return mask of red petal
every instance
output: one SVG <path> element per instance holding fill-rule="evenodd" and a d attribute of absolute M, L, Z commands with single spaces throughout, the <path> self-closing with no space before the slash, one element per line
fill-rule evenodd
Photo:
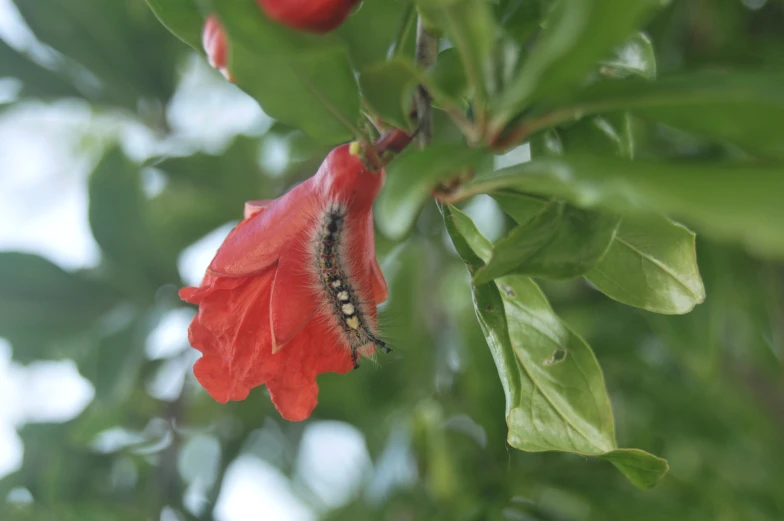
<path fill-rule="evenodd" d="M 271 202 L 263 212 L 259 212 L 241 223 L 231 232 L 217 253 L 208 270 L 214 274 L 233 277 L 253 275 L 275 263 L 278 259 L 281 251 L 298 231 L 306 227 L 311 220 L 316 200 L 311 179 L 293 189 L 282 197 Z"/>
<path fill-rule="evenodd" d="M 377 261 L 375 253 L 373 214 L 369 213 L 353 218 L 356 228 L 352 228 L 357 234 L 354 239 L 356 259 L 354 263 L 355 270 L 360 270 L 354 273 L 355 277 L 359 277 L 363 288 L 363 293 L 377 305 L 384 301 L 388 298 L 388 289 L 383 275 Z"/>
<path fill-rule="evenodd" d="M 370 212 L 365 230 L 366 237 L 365 240 L 367 250 L 364 255 L 370 259 L 370 264 L 371 284 L 373 299 L 376 305 L 385 301 L 388 297 L 388 288 L 385 279 L 378 263 L 375 251 L 374 229 L 373 216 Z"/>
<path fill-rule="evenodd" d="M 244 208 L 244 218 L 247 219 L 263 211 L 271 204 L 272 200 L 255 200 L 246 202 Z"/>
<path fill-rule="evenodd" d="M 385 301 L 386 301 L 389 295 L 387 284 L 374 253 L 371 265 L 371 270 L 373 278 L 372 286 L 373 290 L 373 295 L 376 305 L 380 304 Z"/>
<path fill-rule="evenodd" d="M 298 233 L 292 240 L 291 246 L 283 252 L 278 264 L 270 304 L 270 310 L 272 337 L 272 353 L 277 352 L 301 331 L 312 318 L 316 310 L 319 296 L 316 289 L 318 281 L 312 267 L 313 258 L 308 249 L 312 232 L 306 227 Z"/>
<path fill-rule="evenodd" d="M 290 343 L 280 355 L 285 355 L 285 365 L 279 373 L 266 384 L 276 408 L 285 419 L 292 421 L 301 421 L 309 417 L 317 403 L 318 388 L 315 377 L 320 373 L 329 372 L 348 373 L 353 367 L 349 351 L 343 345 L 339 331 L 327 325 L 327 321 L 314 320 L 298 335 Z"/>
<path fill-rule="evenodd" d="M 280 370 L 282 359 L 272 356 L 268 325 L 269 301 L 274 270 L 268 270 L 254 277 L 242 278 L 226 278 L 207 275 L 202 287 L 188 295 L 190 302 L 199 303 L 199 311 L 188 330 L 191 344 L 203 354 L 194 367 L 195 376 L 213 398 L 220 402 L 245 399 L 252 388 L 263 384 Z"/>
<path fill-rule="evenodd" d="M 192 301 L 194 293 L 197 293 L 199 288 L 195 287 L 186 287 L 180 289 L 178 293 L 179 297 L 184 301 L 194 303 Z"/>
<path fill-rule="evenodd" d="M 308 418 L 317 404 L 318 386 L 315 380 L 315 376 L 311 379 L 300 373 L 295 374 L 282 374 L 266 383 L 271 399 L 276 408 L 284 419 L 291 421 L 302 421 Z"/>

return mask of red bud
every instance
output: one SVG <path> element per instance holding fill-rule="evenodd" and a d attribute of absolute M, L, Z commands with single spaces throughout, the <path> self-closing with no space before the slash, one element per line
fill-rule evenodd
<path fill-rule="evenodd" d="M 335 29 L 343 23 L 359 0 L 255 0 L 269 18 L 294 29 L 319 33 L 325 33 Z"/>
<path fill-rule="evenodd" d="M 217 17 L 213 14 L 208 17 L 205 23 L 202 34 L 202 43 L 210 65 L 219 70 L 229 81 L 233 81 L 228 70 L 228 45 L 225 33 Z"/>

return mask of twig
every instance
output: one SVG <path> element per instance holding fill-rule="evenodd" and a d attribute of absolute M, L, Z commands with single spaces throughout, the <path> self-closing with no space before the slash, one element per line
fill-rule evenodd
<path fill-rule="evenodd" d="M 420 148 L 424 148 L 430 141 L 432 137 L 432 116 L 431 97 L 424 86 L 421 83 L 417 88 L 415 99 L 418 129 L 417 142 Z M 421 16 L 420 16 L 417 23 L 416 53 L 415 58 L 416 63 L 421 69 L 426 70 L 430 67 L 435 64 L 437 52 L 437 38 L 425 29 Z"/>

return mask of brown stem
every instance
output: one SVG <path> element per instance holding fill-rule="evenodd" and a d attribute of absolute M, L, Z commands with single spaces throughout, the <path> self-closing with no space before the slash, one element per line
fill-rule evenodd
<path fill-rule="evenodd" d="M 431 104 L 432 100 L 424 85 L 420 84 L 417 88 L 415 100 L 418 128 L 417 137 L 417 141 L 420 148 L 424 148 L 432 140 L 432 108 Z M 430 67 L 435 64 L 437 52 L 437 38 L 426 30 L 420 15 L 417 24 L 416 53 L 415 59 L 417 64 L 421 69 L 426 70 Z"/>
<path fill-rule="evenodd" d="M 391 152 L 395 154 L 399 153 L 406 148 L 413 139 L 413 135 L 399 129 L 392 129 L 379 137 L 375 144 L 375 151 L 379 156 L 383 156 L 385 152 Z"/>
<path fill-rule="evenodd" d="M 471 197 L 489 192 L 504 187 L 504 180 L 492 179 L 481 179 L 472 181 L 467 184 L 457 186 L 453 188 L 437 190 L 434 194 L 434 198 L 441 203 L 453 205 L 463 201 Z"/>

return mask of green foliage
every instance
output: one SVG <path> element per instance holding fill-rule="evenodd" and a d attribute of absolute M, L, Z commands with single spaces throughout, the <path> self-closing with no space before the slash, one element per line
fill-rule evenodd
<path fill-rule="evenodd" d="M 578 206 L 603 209 L 628 215 L 649 215 L 662 212 L 687 220 L 700 230 L 720 239 L 741 242 L 754 251 L 772 256 L 784 256 L 784 242 L 778 224 L 784 216 L 778 201 L 784 187 L 784 180 L 778 167 L 709 162 L 699 163 L 669 163 L 664 167 L 660 162 L 642 161 L 625 161 L 597 156 L 576 155 L 572 158 L 536 160 L 497 171 L 465 185 L 464 190 L 472 194 L 508 190 L 558 196 Z"/>
<path fill-rule="evenodd" d="M 118 302 L 120 296 L 105 284 L 78 273 L 69 273 L 41 258 L 33 255 L 11 252 L 1 252 L 0 257 L 0 325 L 4 337 L 9 338 L 18 349 L 17 359 L 26 362 L 41 358 L 56 358 L 68 354 L 68 349 L 58 349 L 69 335 L 75 336 L 94 327 L 94 323 L 112 306 Z"/>
<path fill-rule="evenodd" d="M 553 278 L 572 278 L 586 273 L 604 256 L 614 238 L 619 219 L 613 215 L 575 208 L 559 201 L 546 201 L 525 196 L 508 195 L 505 202 L 517 213 L 522 209 L 532 212 L 531 218 L 521 223 L 509 234 L 494 245 L 492 258 L 477 273 L 474 279 L 475 284 L 482 284 L 507 274 L 514 273 Z M 524 209 L 528 205 L 534 206 L 531 210 Z"/>
<path fill-rule="evenodd" d="M 546 520 L 778 520 L 784 517 L 781 416 L 784 297 L 782 78 L 784 6 L 771 0 L 754 11 L 740 2 L 633 0 L 364 0 L 341 27 L 326 35 L 297 32 L 269 20 L 252 0 L 21 0 L 15 4 L 39 41 L 59 52 L 46 62 L 0 42 L 3 74 L 21 81 L 20 99 L 82 97 L 97 111 L 117 108 L 165 138 L 170 131 L 163 109 L 174 94 L 176 73 L 187 53 L 200 52 L 202 22 L 213 10 L 228 34 L 230 78 L 276 121 L 260 135 L 238 136 L 218 153 L 187 149 L 137 165 L 114 142 L 105 147 L 87 182 L 89 225 L 102 254 L 97 267 L 71 273 L 34 254 L 0 251 L 0 335 L 11 342 L 14 362 L 71 358 L 97 391 L 94 401 L 69 423 L 21 426 L 26 455 L 20 470 L 0 479 L 0 519 L 158 519 L 166 506 L 183 519 L 210 519 L 229 465 L 241 456 L 257 456 L 294 478 L 295 491 L 325 519 Z M 155 397 L 150 383 L 175 366 L 191 369 L 190 353 L 153 361 L 144 352 L 151 333 L 170 310 L 180 308 L 178 258 L 186 248 L 216 228 L 240 219 L 245 200 L 272 198 L 313 173 L 329 147 L 353 139 L 371 141 L 392 127 L 418 132 L 420 122 L 412 119 L 413 91 L 421 83 L 433 99 L 433 141 L 388 158 L 386 184 L 375 206 L 378 252 L 391 297 L 379 310 L 381 330 L 394 353 L 348 375 L 322 375 L 315 419 L 347 421 L 363 433 L 374 465 L 345 504 L 329 511 L 297 473 L 303 426 L 281 422 L 262 388 L 242 402 L 222 405 L 212 401 L 189 375 L 175 397 Z M 187 444 L 199 436 L 218 447 L 220 461 L 199 493 L 203 511 L 188 502 L 197 481 L 177 460 L 194 457 Z M 439 44 L 436 64 L 425 70 L 413 56 L 418 15 Z M 289 158 L 274 174 L 260 165 L 259 155 L 283 143 Z M 164 181 L 154 194 L 143 189 L 148 167 Z M 32 504 L 4 502 L 20 486 L 32 494 Z M 106 450 L 98 441 L 120 430 L 125 440 Z M 394 477 L 403 460 L 414 466 L 408 478 Z"/>
<path fill-rule="evenodd" d="M 470 172 L 472 168 L 481 163 L 485 156 L 482 152 L 464 147 L 446 146 L 431 146 L 424 150 L 407 149 L 387 169 L 388 179 L 385 189 L 379 199 L 377 206 L 377 218 L 380 229 L 389 237 L 395 239 L 402 239 L 414 224 L 426 201 L 430 196 L 432 191 L 441 183 L 455 177 L 457 172 Z"/>
<path fill-rule="evenodd" d="M 517 449 L 535 452 L 555 450 L 600 456 L 612 462 L 635 484 L 646 488 L 654 485 L 669 470 L 665 461 L 639 450 L 617 454 L 613 419 L 601 369 L 589 345 L 564 325 L 550 307 L 544 294 L 530 278 L 512 275 L 498 278 L 489 284 L 480 282 L 474 277 L 474 307 L 496 363 L 506 397 L 506 418 L 509 428 L 508 443 Z M 472 273 L 491 260 L 488 254 L 492 247 L 467 216 L 456 209 L 448 207 L 444 209 L 445 223 L 459 253 Z"/>
<path fill-rule="evenodd" d="M 38 39 L 62 53 L 67 58 L 56 60 L 56 70 L 75 84 L 85 84 L 84 77 L 85 70 L 96 78 L 100 84 L 88 86 L 86 94 L 88 99 L 120 106 L 136 112 L 139 99 L 165 101 L 173 94 L 175 75 L 171 64 L 180 48 L 162 28 L 150 11 L 135 1 L 123 1 L 108 3 L 101 0 L 76 0 L 65 2 L 54 0 L 15 0 L 16 6 Z"/>
<path fill-rule="evenodd" d="M 357 134 L 360 104 L 358 87 L 351 68 L 345 46 L 329 37 L 322 39 L 286 30 L 267 20 L 253 3 L 234 0 L 216 3 L 215 9 L 229 33 L 230 60 L 228 66 L 238 85 L 259 101 L 266 113 L 284 123 L 300 127 L 316 139 L 327 144 L 344 141 Z"/>
<path fill-rule="evenodd" d="M 36 63 L 32 59 L 0 40 L 0 61 L 6 70 L 13 71 L 14 77 L 22 83 L 22 94 L 26 96 L 44 98 L 51 98 L 79 96 L 79 92 L 75 87 L 52 71 Z"/>
<path fill-rule="evenodd" d="M 416 71 L 410 63 L 400 58 L 382 63 L 376 66 L 362 71 L 359 76 L 359 82 L 363 97 L 369 106 L 387 122 L 403 129 L 410 129 L 411 125 L 410 116 L 413 90 L 418 84 Z"/>
<path fill-rule="evenodd" d="M 586 274 L 586 278 L 604 294 L 622 303 L 658 313 L 671 314 L 682 314 L 690 311 L 705 300 L 705 292 L 696 261 L 695 235 L 683 226 L 663 218 L 652 218 L 644 221 L 625 220 L 621 223 L 609 248 L 600 261 Z"/>
<path fill-rule="evenodd" d="M 784 98 L 779 87 L 784 79 L 780 73 L 755 73 L 735 72 L 703 73 L 669 77 L 653 82 L 633 78 L 622 81 L 608 81 L 600 82 L 581 92 L 559 109 L 559 113 L 585 114 L 628 110 L 647 118 L 666 123 L 701 135 L 735 143 L 761 155 L 781 158 L 782 129 L 778 123 L 784 115 Z"/>
<path fill-rule="evenodd" d="M 147 218 L 147 210 L 138 169 L 127 160 L 121 151 L 113 150 L 107 152 L 92 174 L 89 183 L 90 206 L 89 217 L 92 231 L 108 262 L 124 272 L 126 277 L 136 274 L 142 275 L 144 279 L 133 282 L 149 287 L 151 293 L 160 285 L 177 277 L 174 264 L 176 257 L 165 251 L 165 246 L 155 234 Z"/>
<path fill-rule="evenodd" d="M 198 51 L 201 47 L 201 33 L 204 22 L 196 3 L 192 0 L 180 0 L 176 1 L 166 0 L 146 0 L 150 8 L 167 29 L 177 36 L 184 42 Z"/>
<path fill-rule="evenodd" d="M 559 2 L 544 22 L 544 28 L 535 47 L 496 104 L 499 118 L 506 119 L 506 114 L 517 111 L 534 101 L 558 99 L 567 89 L 578 83 L 584 75 L 592 70 L 598 61 L 608 55 L 611 50 L 632 35 L 635 29 L 661 4 L 661 0 L 566 0 Z"/>

